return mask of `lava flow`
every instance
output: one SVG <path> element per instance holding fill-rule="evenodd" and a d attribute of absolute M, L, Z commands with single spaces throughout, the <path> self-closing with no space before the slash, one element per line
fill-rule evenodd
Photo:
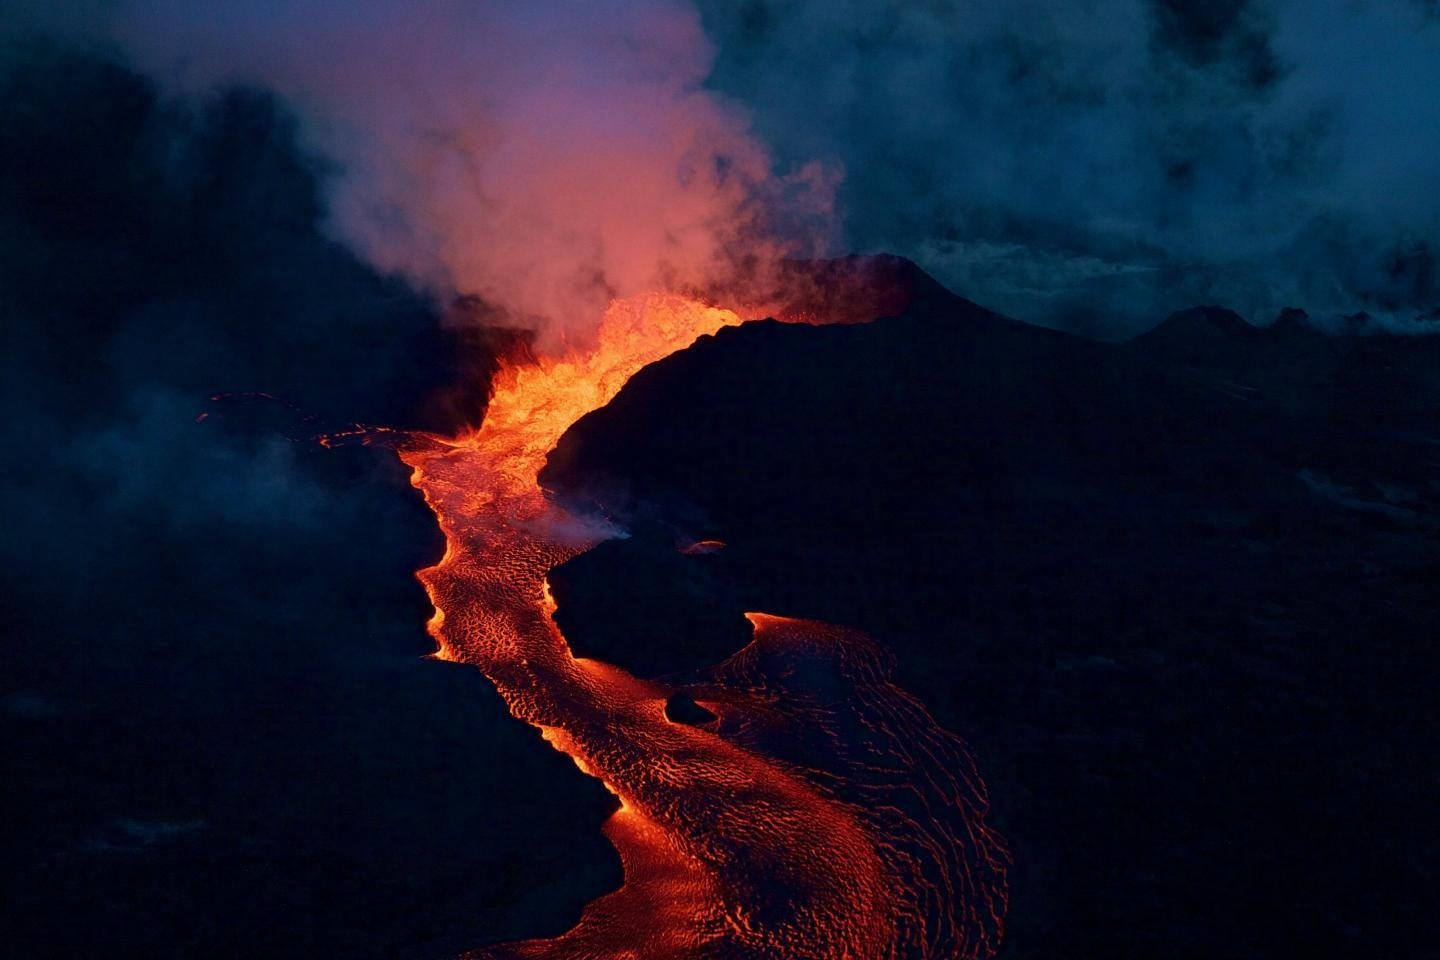
<path fill-rule="evenodd" d="M 476 666 L 491 680 L 511 710 L 619 798 L 619 808 L 604 828 L 622 858 L 623 887 L 591 903 L 574 929 L 559 937 L 482 949 L 475 957 L 638 958 L 987 958 L 999 945 L 1006 903 L 1008 853 L 985 823 L 986 791 L 963 744 L 888 680 L 889 656 L 862 634 L 818 623 L 752 614 L 753 643 L 685 690 L 710 718 L 691 726 L 666 719 L 666 702 L 680 688 L 638 678 L 605 663 L 575 657 L 554 622 L 546 578 L 550 569 L 616 532 L 606 521 L 572 514 L 547 498 L 535 479 L 547 453 L 570 423 L 606 402 L 643 366 L 741 319 L 736 314 L 676 297 L 651 295 L 611 304 L 593 350 L 502 370 L 482 427 L 456 439 L 416 442 L 400 453 L 447 536 L 443 560 L 419 574 L 437 610 L 429 626 L 443 658 Z"/>

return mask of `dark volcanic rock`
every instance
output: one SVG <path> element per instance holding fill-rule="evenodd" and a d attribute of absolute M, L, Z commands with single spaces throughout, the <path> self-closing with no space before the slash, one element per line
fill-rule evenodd
<path fill-rule="evenodd" d="M 1154 328 L 1134 338 L 1134 342 L 1145 344 L 1146 349 L 1157 350 L 1162 343 L 1189 346 L 1202 342 L 1224 343 L 1238 338 L 1257 337 L 1263 334 L 1263 330 L 1250 324 L 1238 314 L 1226 308 L 1211 305 L 1195 307 L 1173 313 Z"/>
<path fill-rule="evenodd" d="M 949 295 L 913 299 L 904 314 L 879 323 L 821 328 L 762 322 L 724 331 L 638 374 L 610 406 L 581 420 L 562 440 L 543 477 L 559 496 L 632 516 L 634 533 L 556 571 L 557 613 L 574 645 L 650 675 L 693 669 L 733 653 L 741 610 L 819 618 L 868 629 L 897 653 L 897 680 L 976 747 L 993 792 L 994 818 L 1016 849 L 1009 957 L 1425 956 L 1432 928 L 1429 867 L 1440 860 L 1440 795 L 1428 761 L 1440 745 L 1434 690 L 1440 675 L 1432 628 L 1440 608 L 1436 468 L 1440 447 L 1440 338 L 1328 337 L 1296 322 L 1263 329 L 1211 307 L 1183 313 L 1130 344 L 1106 345 L 1021 325 Z M 645 624 L 611 624 L 606 596 L 643 601 Z M 675 532 L 727 542 L 715 556 L 678 556 Z"/>
<path fill-rule="evenodd" d="M 688 693 L 680 691 L 668 697 L 665 707 L 665 715 L 671 722 L 676 723 L 698 726 L 709 723 L 718 719 L 714 713 L 698 705 Z"/>

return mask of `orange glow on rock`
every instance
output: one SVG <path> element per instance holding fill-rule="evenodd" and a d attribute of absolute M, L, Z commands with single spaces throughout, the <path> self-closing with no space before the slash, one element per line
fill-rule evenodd
<path fill-rule="evenodd" d="M 695 542 L 681 548 L 680 553 L 689 556 L 700 556 L 713 554 L 722 551 L 726 546 L 725 542 L 718 540 L 708 539 Z"/>
<path fill-rule="evenodd" d="M 984 824 L 985 790 L 962 743 L 938 727 L 920 705 L 889 683 L 887 655 L 861 634 L 827 625 L 751 613 L 755 641 L 688 690 L 719 718 L 706 728 L 668 722 L 663 707 L 677 687 L 637 678 L 610 664 L 574 657 L 552 618 L 547 571 L 615 532 L 605 521 L 572 515 L 546 497 L 535 479 L 546 455 L 570 423 L 609 401 L 638 369 L 741 318 L 729 311 L 672 296 L 650 295 L 612 303 L 592 346 L 501 372 L 483 425 L 457 438 L 413 442 L 400 452 L 447 538 L 441 562 L 418 573 L 437 611 L 429 625 L 443 659 L 474 665 L 491 680 L 511 711 L 620 799 L 604 831 L 621 856 L 623 887 L 589 904 L 576 927 L 558 938 L 487 948 L 476 957 L 633 958 L 978 958 L 992 955 L 1002 934 L 1008 860 L 1004 845 Z M 808 689 L 802 678 L 824 674 L 822 689 Z"/>

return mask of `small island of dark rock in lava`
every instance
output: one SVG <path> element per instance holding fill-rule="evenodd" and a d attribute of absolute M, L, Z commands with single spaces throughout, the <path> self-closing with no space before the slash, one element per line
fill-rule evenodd
<path fill-rule="evenodd" d="M 18 3 L 0 18 L 0 275 L 7 468 L 1 484 L 6 957 L 657 960 L 973 960 L 1435 957 L 1440 951 L 1440 697 L 1440 192 L 1440 15 L 1418 0 L 1027 0 L 1018 4 L 621 0 L 590 3 L 80 4 Z"/>

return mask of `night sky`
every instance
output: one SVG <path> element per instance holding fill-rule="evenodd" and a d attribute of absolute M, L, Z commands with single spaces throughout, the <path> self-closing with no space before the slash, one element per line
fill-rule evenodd
<path fill-rule="evenodd" d="M 439 557 L 444 540 L 391 450 L 320 447 L 309 438 L 358 423 L 451 432 L 479 422 L 498 355 L 587 344 L 605 302 L 660 287 L 774 304 L 780 259 L 894 253 L 917 297 L 891 328 L 745 327 L 674 360 L 574 434 L 546 482 L 558 496 L 618 515 L 634 533 L 556 571 L 561 623 L 580 649 L 646 675 L 694 672 L 732 651 L 756 602 L 866 628 L 897 651 L 899 679 L 975 748 L 1016 863 L 1007 957 L 1434 956 L 1424 894 L 1436 861 L 1437 663 L 1427 625 L 1437 610 L 1440 265 L 1440 11 L 1431 0 L 1122 0 L 493 3 L 12 3 L 0 13 L 0 440 L 8 454 L 0 483 L 0 713 L 7 854 L 0 940 L 7 957 L 440 957 L 498 941 L 561 934 L 621 873 L 601 828 L 613 798 L 520 724 L 478 672 L 428 659 L 430 606 L 413 572 Z M 677 560 L 677 537 L 731 541 L 734 561 Z M 652 615 L 691 647 L 638 636 Z"/>

